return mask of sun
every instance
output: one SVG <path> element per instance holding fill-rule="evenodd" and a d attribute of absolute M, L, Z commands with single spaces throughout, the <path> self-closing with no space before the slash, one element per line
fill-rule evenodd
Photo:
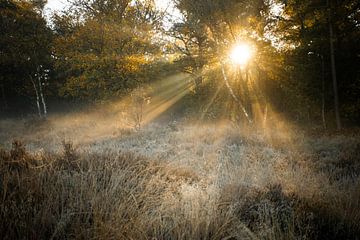
<path fill-rule="evenodd" d="M 253 52 L 252 48 L 247 44 L 244 43 L 236 45 L 230 52 L 230 57 L 231 61 L 235 64 L 241 65 L 242 66 L 247 64 L 250 60 L 252 58 Z"/>

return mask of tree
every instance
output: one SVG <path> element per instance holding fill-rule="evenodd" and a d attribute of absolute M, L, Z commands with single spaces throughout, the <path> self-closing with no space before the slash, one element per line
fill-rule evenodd
<path fill-rule="evenodd" d="M 308 1 L 282 1 L 284 4 L 284 13 L 279 18 L 275 30 L 276 34 L 285 39 L 289 48 L 286 55 L 293 56 L 298 56 L 296 61 L 291 60 L 287 64 L 299 66 L 309 60 L 309 52 L 313 56 L 318 56 L 317 59 L 313 57 L 304 71 L 309 72 L 309 68 L 318 62 L 324 63 L 324 68 L 319 65 L 318 71 L 308 75 L 308 77 L 299 81 L 309 86 L 322 85 L 319 81 L 324 82 L 325 86 L 332 86 L 333 91 L 328 93 L 327 87 L 322 88 L 320 87 L 318 92 L 314 91 L 312 93 L 307 90 L 303 91 L 302 95 L 307 95 L 316 100 L 316 96 L 323 96 L 322 107 L 324 109 L 326 100 L 331 93 L 333 100 L 333 110 L 335 117 L 335 122 L 339 130 L 341 127 L 340 114 L 350 116 L 345 109 L 352 109 L 353 112 L 351 118 L 358 116 L 359 111 L 359 107 L 354 106 L 354 99 L 349 97 L 347 93 L 352 92 L 354 97 L 356 94 L 353 87 L 358 76 L 356 66 L 360 60 L 356 57 L 359 53 L 359 48 L 355 43 L 360 31 L 357 18 L 359 14 L 359 2 L 350 0 L 344 1 L 330 1 L 310 0 Z M 335 59 L 337 59 L 337 63 L 335 67 Z"/>
<path fill-rule="evenodd" d="M 59 79 L 62 79 L 63 84 L 60 90 L 61 95 L 91 100 L 102 100 L 122 96 L 145 80 L 143 70 L 147 64 L 151 64 L 154 57 L 160 52 L 160 48 L 153 40 L 157 26 L 160 22 L 160 16 L 154 8 L 152 1 L 135 1 L 132 5 L 130 1 L 120 0 L 113 0 L 109 1 L 97 0 L 95 1 L 74 1 L 73 5 L 77 11 L 60 16 L 55 16 L 54 27 L 56 34 L 55 46 L 56 66 Z"/>
<path fill-rule="evenodd" d="M 45 99 L 45 89 L 52 63 L 51 52 L 52 32 L 47 26 L 46 22 L 39 11 L 38 7 L 29 2 L 19 1 L 6 1 L 2 0 L 0 4 L 0 52 L 1 56 L 0 61 L 0 70 L 3 82 L 2 89 L 7 89 L 3 91 L 4 105 L 9 97 L 4 95 L 6 91 L 11 97 L 20 95 L 28 96 L 31 88 L 36 96 L 36 103 L 39 116 L 46 116 L 47 112 L 47 107 Z"/>
<path fill-rule="evenodd" d="M 206 77 L 206 70 L 203 74 L 201 69 L 214 69 L 222 75 L 225 85 L 236 104 L 238 109 L 248 122 L 253 122 L 254 118 L 252 111 L 256 102 L 263 106 L 263 112 L 266 113 L 266 93 L 271 92 L 266 90 L 267 83 L 275 74 L 278 69 L 275 63 L 280 59 L 270 41 L 266 36 L 267 25 L 271 23 L 268 18 L 270 5 L 267 1 L 232 0 L 220 1 L 213 1 L 203 0 L 197 1 L 183 0 L 179 0 L 175 3 L 183 15 L 183 22 L 176 23 L 171 31 L 171 35 L 176 39 L 177 47 L 188 61 L 191 72 Z M 228 54 L 230 49 L 239 42 L 247 42 L 248 44 L 256 46 L 257 54 L 251 63 L 245 68 L 235 68 L 228 63 Z M 214 71 L 210 71 L 212 75 Z"/>

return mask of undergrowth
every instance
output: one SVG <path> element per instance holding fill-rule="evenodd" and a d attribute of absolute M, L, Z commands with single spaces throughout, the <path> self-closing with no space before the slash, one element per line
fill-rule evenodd
<path fill-rule="evenodd" d="M 0 233 L 3 239 L 356 239 L 360 234 L 360 206 L 359 143 L 332 142 L 329 146 L 323 143 L 317 145 L 310 141 L 297 151 L 284 152 L 285 142 L 277 141 L 276 146 L 259 137 L 252 138 L 228 133 L 215 137 L 211 128 L 202 133 L 203 146 L 196 142 L 196 150 L 191 143 L 199 139 L 182 129 L 174 131 L 170 129 L 155 135 L 172 136 L 167 141 L 175 148 L 168 152 L 144 157 L 132 151 L 125 151 L 115 147 L 96 151 L 76 147 L 72 142 L 63 141 L 61 152 L 29 152 L 22 141 L 14 141 L 10 150 L 0 149 Z M 126 137 L 135 150 L 137 144 L 144 145 L 144 141 L 152 141 L 151 132 Z M 182 153 L 185 157 L 174 162 Z M 197 159 L 187 154 L 192 151 Z M 214 151 L 212 156 L 209 149 Z M 175 137 L 180 136 L 182 141 Z"/>

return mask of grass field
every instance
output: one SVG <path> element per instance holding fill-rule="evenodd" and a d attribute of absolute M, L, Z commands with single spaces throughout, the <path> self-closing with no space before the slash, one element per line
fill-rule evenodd
<path fill-rule="evenodd" d="M 166 123 L 156 123 L 145 125 L 141 131 L 135 131 L 115 117 L 88 114 L 52 116 L 46 121 L 24 120 L 0 120 L 0 233 L 3 239 L 204 239 L 360 239 L 360 138 L 354 133 L 323 135 L 307 134 L 293 127 L 252 131 L 235 127 L 226 121 L 208 124 L 196 122 Z"/>

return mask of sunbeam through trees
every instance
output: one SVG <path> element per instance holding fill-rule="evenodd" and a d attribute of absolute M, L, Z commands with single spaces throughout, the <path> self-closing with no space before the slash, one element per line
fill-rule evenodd
<path fill-rule="evenodd" d="M 0 235 L 2 239 L 210 239 L 360 239 L 360 230 L 360 4 L 356 0 L 43 0 L 0 0 Z"/>

